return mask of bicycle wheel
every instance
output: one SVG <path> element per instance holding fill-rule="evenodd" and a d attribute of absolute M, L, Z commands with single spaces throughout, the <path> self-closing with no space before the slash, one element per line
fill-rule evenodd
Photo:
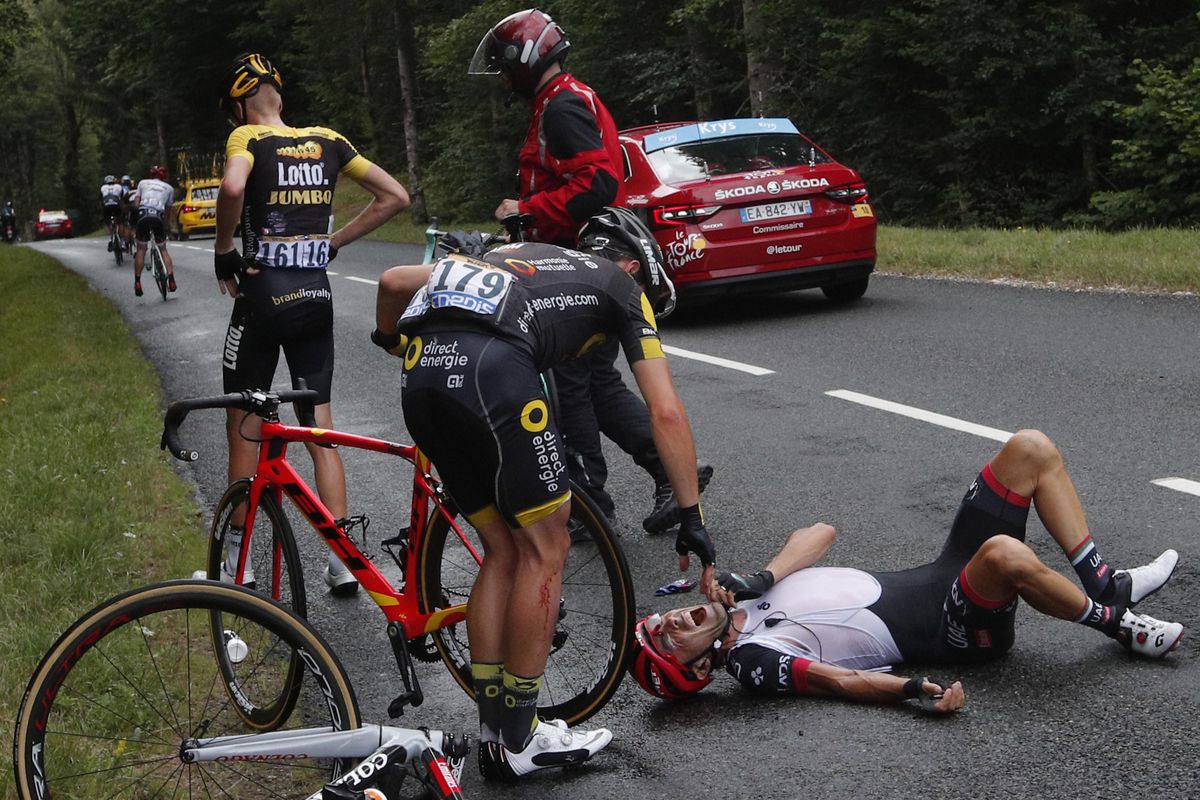
<path fill-rule="evenodd" d="M 272 491 L 264 491 L 248 536 L 244 535 L 239 547 L 248 541 L 245 586 L 288 608 L 303 618 L 307 615 L 306 596 L 299 554 L 292 529 Z M 250 491 L 250 479 L 242 479 L 231 484 L 218 504 L 210 531 L 207 567 L 208 579 L 233 583 L 229 570 L 222 577 L 222 565 L 227 563 L 231 538 L 229 531 L 235 513 L 245 513 Z M 246 702 L 238 707 L 248 725 L 257 728 L 269 727 L 274 719 L 287 715 L 294 685 L 280 685 L 277 695 L 241 690 Z M 215 648 L 218 664 L 227 681 L 236 683 L 237 670 L 223 649 Z M 298 654 L 293 654 L 290 670 L 296 681 L 302 677 L 302 666 Z M 224 625 L 214 619 L 213 635 L 218 638 L 223 635 Z"/>
<path fill-rule="evenodd" d="M 123 243 L 118 235 L 115 232 L 110 238 L 110 244 L 116 264 L 118 267 L 122 265 L 123 259 Z"/>
<path fill-rule="evenodd" d="M 592 502 L 574 486 L 571 517 L 581 523 L 583 529 L 575 534 L 564 570 L 559 617 L 539 699 L 539 713 L 543 719 L 562 719 L 573 726 L 595 714 L 617 691 L 628 663 L 635 611 L 632 582 L 626 560 L 614 534 Z M 483 553 L 478 535 L 460 516 L 458 520 L 466 540 L 459 537 L 440 514 L 434 515 L 420 543 L 420 596 L 424 611 L 466 602 L 480 565 L 472 552 Z M 465 622 L 436 631 L 433 638 L 439 654 L 456 681 L 473 699 L 474 693 L 470 672 L 469 644 Z"/>
<path fill-rule="evenodd" d="M 161 254 L 156 244 L 151 246 L 150 251 L 150 255 L 152 263 L 152 270 L 155 282 L 164 301 L 167 299 L 168 288 L 167 277 L 163 260 Z"/>
<path fill-rule="evenodd" d="M 214 796 L 223 797 L 305 797 L 348 767 L 343 760 L 313 760 L 303 756 L 185 763 L 180 755 L 184 741 L 225 735 L 252 736 L 236 706 L 241 698 L 225 685 L 208 628 L 211 619 L 218 614 L 230 635 L 217 647 L 236 654 L 243 685 L 286 683 L 291 652 L 302 653 L 304 666 L 295 720 L 276 719 L 273 729 L 327 726 L 337 731 L 357 728 L 361 724 L 355 696 L 346 672 L 327 643 L 305 622 L 250 590 L 203 581 L 168 581 L 133 590 L 99 605 L 75 622 L 46 654 L 30 680 L 18 713 L 13 748 L 17 795 L 25 800 L 56 798 Z"/>

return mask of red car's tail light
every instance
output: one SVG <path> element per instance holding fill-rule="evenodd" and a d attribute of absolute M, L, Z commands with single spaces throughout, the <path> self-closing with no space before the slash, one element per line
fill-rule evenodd
<path fill-rule="evenodd" d="M 40 221 L 36 223 L 36 228 L 39 230 L 43 230 L 45 227 L 45 223 Z"/>
<path fill-rule="evenodd" d="M 826 196 L 836 201 L 851 203 L 865 199 L 867 195 L 867 188 L 865 183 L 855 183 L 832 188 L 825 192 Z"/>
<path fill-rule="evenodd" d="M 653 209 L 653 222 L 660 227 L 676 226 L 698 221 L 705 219 L 714 214 L 722 207 L 718 205 L 710 205 L 706 206 L 673 206 L 661 207 Z"/>

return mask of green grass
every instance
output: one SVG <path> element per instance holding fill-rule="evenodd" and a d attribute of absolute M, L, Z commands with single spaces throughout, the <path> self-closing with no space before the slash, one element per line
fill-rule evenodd
<path fill-rule="evenodd" d="M 90 289 L 85 281 L 55 261 L 28 248 L 4 248 L 0 253 L 0 342 L 0 548 L 0 638 L 5 650 L 0 662 L 0 718 L 13 720 L 24 687 L 39 659 L 66 626 L 101 600 L 148 581 L 187 576 L 204 561 L 205 543 L 194 497 L 157 446 L 161 431 L 160 388 L 157 377 L 111 304 Z M 0 772 L 11 776 L 10 749 L 3 749 Z"/>
<path fill-rule="evenodd" d="M 1058 231 L 1029 229 L 1001 230 L 968 229 L 960 231 L 880 226 L 878 234 L 878 270 L 900 274 L 946 276 L 980 279 L 1015 279 L 1073 287 L 1122 288 L 1172 292 L 1200 292 L 1200 271 L 1196 254 L 1200 249 L 1200 231 L 1187 229 L 1150 229 L 1116 233 L 1081 230 Z"/>

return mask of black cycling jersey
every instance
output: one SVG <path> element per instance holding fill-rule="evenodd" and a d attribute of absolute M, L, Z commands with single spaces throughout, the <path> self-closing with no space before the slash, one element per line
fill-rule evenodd
<path fill-rule="evenodd" d="M 416 443 L 433 461 L 457 504 L 476 526 L 501 515 L 511 527 L 525 527 L 551 514 L 570 498 L 565 453 L 538 375 L 555 364 L 582 355 L 611 336 L 620 340 L 629 362 L 664 357 L 652 311 L 634 279 L 608 260 L 544 244 L 516 244 L 499 248 L 479 260 L 458 256 L 441 259 L 404 313 L 399 329 L 411 336 L 404 360 L 402 403 L 407 426 Z"/>
<path fill-rule="evenodd" d="M 478 260 L 456 255 L 439 260 L 426 286 L 419 291 L 400 319 L 400 332 L 483 329 L 516 343 L 532 355 L 535 369 L 542 372 L 559 363 L 576 358 L 614 335 L 620 340 L 629 362 L 663 356 L 653 311 L 635 280 L 606 258 L 536 242 L 502 246 Z"/>
<path fill-rule="evenodd" d="M 329 240 L 332 223 L 332 201 L 337 179 L 341 173 L 360 180 L 372 165 L 343 137 L 331 129 L 320 127 L 297 128 L 260 125 L 243 125 L 234 130 L 227 141 L 226 159 L 240 157 L 249 161 L 253 168 L 246 184 L 242 223 L 243 227 L 244 257 L 265 268 L 323 268 L 329 261 Z"/>

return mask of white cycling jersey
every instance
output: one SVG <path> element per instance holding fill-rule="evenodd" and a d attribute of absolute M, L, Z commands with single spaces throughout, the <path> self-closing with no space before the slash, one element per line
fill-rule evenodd
<path fill-rule="evenodd" d="M 760 645 L 784 654 L 852 669 L 876 669 L 900 662 L 903 658 L 891 633 L 884 622 L 868 608 L 879 599 L 882 590 L 879 581 L 868 573 L 854 569 L 830 567 L 810 567 L 783 578 L 759 598 L 738 603 L 737 607 L 747 613 L 747 619 L 732 649 L 751 644 Z"/>
<path fill-rule="evenodd" d="M 101 199 L 103 205 L 116 205 L 120 203 L 123 194 L 121 184 L 102 184 L 100 188 Z"/>
<path fill-rule="evenodd" d="M 151 213 L 157 216 L 165 214 L 166 210 L 173 202 L 174 191 L 170 184 L 154 178 L 148 178 L 140 181 L 134 194 L 142 214 Z"/>

